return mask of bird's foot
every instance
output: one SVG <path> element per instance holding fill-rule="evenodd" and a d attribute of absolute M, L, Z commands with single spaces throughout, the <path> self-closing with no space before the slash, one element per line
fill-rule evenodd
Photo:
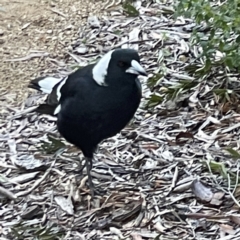
<path fill-rule="evenodd" d="M 91 197 L 94 198 L 94 196 L 100 195 L 101 196 L 105 194 L 107 192 L 101 189 L 97 188 L 96 189 L 93 183 L 91 174 L 92 164 L 92 158 L 86 158 L 85 162 L 82 166 L 81 165 L 79 169 L 75 170 L 75 171 L 77 175 L 78 176 L 82 175 L 82 172 L 85 167 L 86 167 L 88 179 L 88 183 L 90 191 Z"/>

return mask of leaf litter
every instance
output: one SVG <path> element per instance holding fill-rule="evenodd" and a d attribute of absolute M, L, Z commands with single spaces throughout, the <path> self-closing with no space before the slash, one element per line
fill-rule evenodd
<path fill-rule="evenodd" d="M 88 188 L 86 174 L 79 176 L 76 172 L 83 157 L 80 151 L 65 141 L 56 130 L 56 118 L 44 115 L 38 116 L 33 111 L 38 103 L 44 101 L 45 96 L 29 90 L 27 99 L 19 102 L 14 101 L 14 94 L 0 94 L 5 103 L 1 107 L 0 134 L 0 165 L 1 231 L 3 236 L 10 239 L 157 239 L 236 239 L 240 238 L 239 191 L 239 114 L 234 104 L 226 106 L 227 110 L 222 111 L 219 95 L 214 95 L 211 90 L 221 85 L 221 70 L 211 80 L 197 81 L 195 73 L 187 70 L 194 63 L 201 67 L 200 48 L 190 46 L 190 33 L 193 29 L 194 24 L 191 20 L 182 18 L 174 19 L 171 0 L 163 2 L 133 1 L 106 1 L 101 8 L 106 14 L 90 14 L 77 32 L 66 22 L 67 11 L 59 10 L 55 5 L 50 10 L 63 19 L 67 26 L 62 26 L 63 31 L 69 31 L 69 40 L 62 42 L 61 58 L 44 55 L 53 65 L 45 64 L 41 75 L 48 73 L 55 76 L 64 76 L 77 68 L 94 62 L 107 51 L 119 47 L 132 47 L 139 51 L 144 66 L 149 74 L 148 80 L 142 79 L 144 99 L 136 115 L 129 125 L 118 135 L 103 142 L 96 153 L 92 172 L 93 180 L 96 186 L 104 190 L 105 194 L 91 200 Z M 29 57 L 17 58 L 13 61 L 31 61 Z M 236 74 L 229 74 L 229 78 L 235 82 Z M 30 28 L 34 22 L 28 22 L 23 28 Z"/>

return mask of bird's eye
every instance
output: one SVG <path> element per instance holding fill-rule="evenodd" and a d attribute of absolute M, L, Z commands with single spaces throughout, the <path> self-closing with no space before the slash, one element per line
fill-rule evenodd
<path fill-rule="evenodd" d="M 122 67 L 126 66 L 126 63 L 122 61 L 119 61 L 118 64 L 118 66 Z"/>

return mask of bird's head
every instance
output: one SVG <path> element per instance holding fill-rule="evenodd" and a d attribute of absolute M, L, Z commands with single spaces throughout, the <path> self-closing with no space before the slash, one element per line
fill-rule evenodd
<path fill-rule="evenodd" d="M 140 58 L 136 50 L 130 49 L 116 49 L 112 51 L 111 51 L 104 55 L 94 67 L 93 70 L 93 77 L 97 84 L 104 86 L 107 85 L 106 80 L 105 82 L 106 78 L 107 78 L 114 81 L 120 78 L 123 79 L 129 80 L 134 79 L 139 75 L 147 76 L 147 74 L 143 67 L 141 66 L 140 62 Z"/>

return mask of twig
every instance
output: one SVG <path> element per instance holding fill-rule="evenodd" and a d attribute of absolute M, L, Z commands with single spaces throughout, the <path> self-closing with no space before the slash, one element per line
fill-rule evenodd
<path fill-rule="evenodd" d="M 7 120 L 11 120 L 19 118 L 28 113 L 35 111 L 38 107 L 39 106 L 32 106 L 34 107 L 30 107 L 26 109 L 24 109 L 24 110 L 19 112 L 13 116 L 7 117 Z"/>
<path fill-rule="evenodd" d="M 49 53 L 45 52 L 38 52 L 34 53 L 31 53 L 28 55 L 24 57 L 14 58 L 15 59 L 10 59 L 2 60 L 5 62 L 14 62 L 21 61 L 25 61 L 29 60 L 33 58 L 45 57 L 49 56 Z"/>
<path fill-rule="evenodd" d="M 240 208 L 240 205 L 236 198 L 234 196 L 232 191 L 231 193 L 231 181 L 230 176 L 231 175 L 227 174 L 228 180 L 228 192 L 232 199 L 239 208 Z"/>
<path fill-rule="evenodd" d="M 17 198 L 17 196 L 7 189 L 4 188 L 0 186 L 0 194 L 3 195 L 12 200 L 16 200 Z"/>
<path fill-rule="evenodd" d="M 56 9 L 51 8 L 50 10 L 55 13 L 65 18 L 67 18 L 67 15 L 63 14 L 63 13 Z"/>

